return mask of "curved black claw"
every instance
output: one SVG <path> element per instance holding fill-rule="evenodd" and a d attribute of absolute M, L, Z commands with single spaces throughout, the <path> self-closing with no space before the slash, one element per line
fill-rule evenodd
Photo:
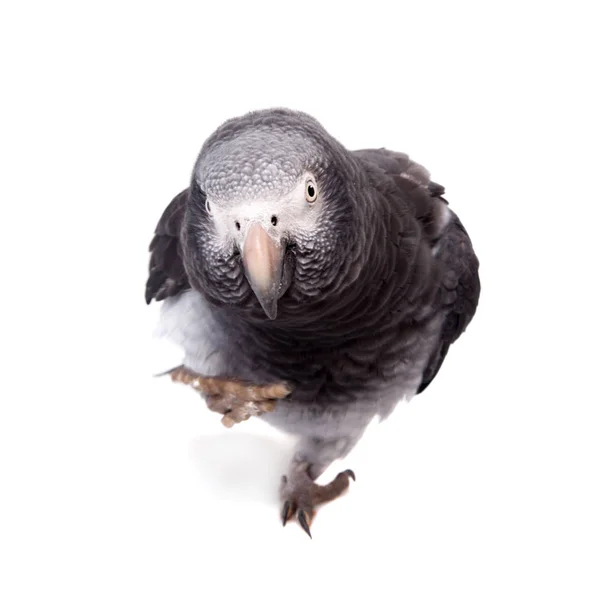
<path fill-rule="evenodd" d="M 281 517 L 283 526 L 285 526 L 287 522 L 290 515 L 290 506 L 291 506 L 289 501 L 285 501 L 282 508 Z"/>
<path fill-rule="evenodd" d="M 348 476 L 352 478 L 353 481 L 356 481 L 356 477 L 354 472 L 350 469 L 347 469 L 345 472 Z"/>
<path fill-rule="evenodd" d="M 309 524 L 307 518 L 307 516 L 304 510 L 299 510 L 296 515 L 297 519 L 299 523 L 303 529 L 312 540 L 312 536 L 310 530 Z"/>

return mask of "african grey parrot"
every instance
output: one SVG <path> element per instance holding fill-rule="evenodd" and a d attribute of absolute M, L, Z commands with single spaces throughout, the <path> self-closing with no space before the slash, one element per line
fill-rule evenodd
<path fill-rule="evenodd" d="M 285 109 L 256 111 L 224 122 L 205 142 L 195 164 L 189 187 L 176 196 L 163 212 L 150 245 L 150 268 L 145 301 L 162 301 L 159 328 L 183 349 L 184 364 L 171 372 L 173 379 L 193 384 L 228 426 L 254 415 L 300 438 L 289 472 L 281 478 L 282 523 L 295 516 L 308 535 L 317 504 L 334 499 L 347 488 L 354 472 L 345 470 L 326 486 L 314 482 L 334 460 L 342 458 L 353 448 L 374 416 L 387 417 L 398 402 L 424 391 L 439 371 L 450 345 L 459 338 L 475 314 L 480 292 L 479 263 L 466 230 L 443 196 L 444 188 L 430 180 L 428 172 L 406 155 L 384 149 L 348 151 L 310 115 Z"/>

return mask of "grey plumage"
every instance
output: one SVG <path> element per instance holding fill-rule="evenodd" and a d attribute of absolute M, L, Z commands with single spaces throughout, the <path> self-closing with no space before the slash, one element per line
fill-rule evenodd
<path fill-rule="evenodd" d="M 352 448 L 374 415 L 387 416 L 400 399 L 419 393 L 431 383 L 443 362 L 450 345 L 462 334 L 474 315 L 479 297 L 478 261 L 464 227 L 443 198 L 444 188 L 430 180 L 428 172 L 406 155 L 382 149 L 348 151 L 307 114 L 279 109 L 255 112 L 226 122 L 205 142 L 195 166 L 190 187 L 179 194 L 164 211 L 153 238 L 146 300 L 165 300 L 160 320 L 163 332 L 184 348 L 186 365 L 203 374 L 245 378 L 261 383 L 283 380 L 293 383 L 293 393 L 264 418 L 275 426 L 301 436 L 295 462 L 306 462 L 313 478 Z M 267 242 L 281 253 L 276 288 L 265 292 L 245 271 L 244 245 L 255 222 L 268 234 Z M 316 201 L 303 193 L 313 181 Z"/>

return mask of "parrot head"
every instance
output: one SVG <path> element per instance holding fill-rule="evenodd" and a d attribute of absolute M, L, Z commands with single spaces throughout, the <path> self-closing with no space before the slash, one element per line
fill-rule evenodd
<path fill-rule="evenodd" d="M 267 319 L 276 320 L 282 297 L 290 297 L 289 306 L 310 301 L 325 292 L 344 268 L 345 259 L 354 241 L 351 223 L 356 222 L 356 170 L 349 153 L 309 115 L 282 109 L 252 112 L 228 121 L 207 138 L 194 168 L 184 229 L 184 263 L 193 286 L 199 288 L 210 299 L 219 304 L 246 306 L 257 301 Z"/>

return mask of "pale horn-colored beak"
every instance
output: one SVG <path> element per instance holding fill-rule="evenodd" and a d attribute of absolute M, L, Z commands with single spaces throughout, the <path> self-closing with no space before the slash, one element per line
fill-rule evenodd
<path fill-rule="evenodd" d="M 285 245 L 281 241 L 272 239 L 259 223 L 254 223 L 249 226 L 242 252 L 242 257 L 246 276 L 256 296 L 269 319 L 275 319 L 277 314 L 277 304 L 282 272 L 282 268 L 285 251 Z"/>

